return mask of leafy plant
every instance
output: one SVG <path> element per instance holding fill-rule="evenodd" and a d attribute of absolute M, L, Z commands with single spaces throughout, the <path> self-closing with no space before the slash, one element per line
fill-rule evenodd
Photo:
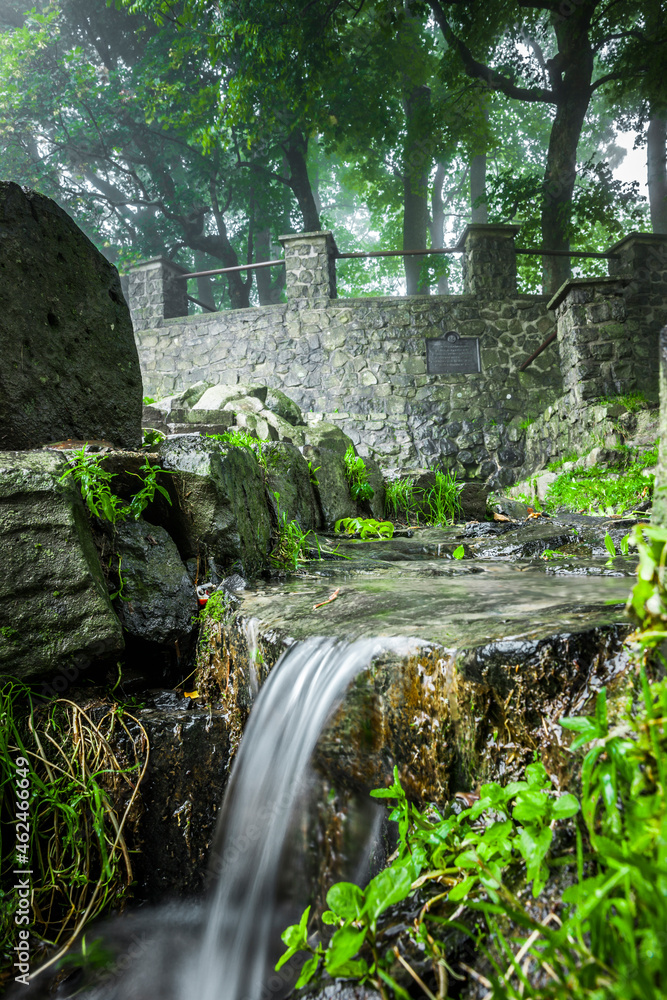
<path fill-rule="evenodd" d="M 57 698 L 43 705 L 25 684 L 5 675 L 0 686 L 0 803 L 28 832 L 17 842 L 17 827 L 0 826 L 0 869 L 6 886 L 16 885 L 15 869 L 32 868 L 31 933 L 59 950 L 55 962 L 73 942 L 88 922 L 103 912 L 122 904 L 134 877 L 128 835 L 138 817 L 138 793 L 147 765 L 149 740 L 141 722 L 116 705 L 93 716 L 67 698 Z M 18 898 L 14 890 L 0 891 L 0 938 L 7 947 L 15 941 Z M 17 781 L 28 790 L 25 812 L 17 808 Z M 119 737 L 124 750 L 116 749 Z"/>
<path fill-rule="evenodd" d="M 435 485 L 431 488 L 424 491 L 423 502 L 427 523 L 438 526 L 452 523 L 461 512 L 460 493 L 464 486 L 463 482 L 457 482 L 456 473 L 446 472 L 435 470 Z"/>
<path fill-rule="evenodd" d="M 143 428 L 143 444 L 145 447 L 156 446 L 165 440 L 165 434 L 157 429 L 151 428 Z"/>
<path fill-rule="evenodd" d="M 389 538 L 393 537 L 394 527 L 392 523 L 388 521 L 379 521 L 374 519 L 352 518 L 343 518 L 335 522 L 335 533 L 345 533 L 351 535 L 359 534 L 360 538 L 364 539 L 368 537 Z"/>
<path fill-rule="evenodd" d="M 273 495 L 276 501 L 277 513 L 277 538 L 269 558 L 281 569 L 297 572 L 301 564 L 308 559 L 308 553 L 307 539 L 313 535 L 321 558 L 317 537 L 312 530 L 304 531 L 296 520 L 289 520 L 287 512 L 280 510 L 280 493 L 274 490 Z"/>
<path fill-rule="evenodd" d="M 142 481 L 142 488 L 127 502 L 112 492 L 110 484 L 116 474 L 111 473 L 103 466 L 106 456 L 88 454 L 85 445 L 79 450 L 74 452 L 69 461 L 74 463 L 60 476 L 58 481 L 62 482 L 71 477 L 78 483 L 84 500 L 91 514 L 114 523 L 129 518 L 138 519 L 158 491 L 171 505 L 171 499 L 166 489 L 157 482 L 157 475 L 165 471 L 156 466 L 152 466 L 147 457 L 138 473 L 129 473 Z"/>
<path fill-rule="evenodd" d="M 541 553 L 540 558 L 546 561 L 561 558 L 565 558 L 565 553 L 547 548 Z"/>
<path fill-rule="evenodd" d="M 148 396 L 144 396 L 143 399 L 143 405 L 149 405 L 155 402 L 156 400 L 152 397 Z"/>
<path fill-rule="evenodd" d="M 465 554 L 465 550 L 463 545 L 459 545 L 452 553 L 453 559 L 459 560 L 463 559 Z"/>
<path fill-rule="evenodd" d="M 400 516 L 405 516 L 409 525 L 412 518 L 417 525 L 419 522 L 418 498 L 414 486 L 414 478 L 408 477 L 385 483 L 385 502 L 386 510 L 396 519 Z"/>
<path fill-rule="evenodd" d="M 267 466 L 267 461 L 263 449 L 263 442 L 246 431 L 239 429 L 235 429 L 218 434 L 207 434 L 206 437 L 237 447 L 245 448 L 253 454 L 261 466 L 266 470 Z"/>
<path fill-rule="evenodd" d="M 584 511 L 602 511 L 606 513 L 621 513 L 632 509 L 643 501 L 651 498 L 653 492 L 654 474 L 644 475 L 642 470 L 656 463 L 655 449 L 636 457 L 626 469 L 614 470 L 596 466 L 590 469 L 577 469 L 559 476 L 546 492 L 545 509 L 552 511 L 560 507 Z"/>
<path fill-rule="evenodd" d="M 374 496 L 374 492 L 368 481 L 368 475 L 363 457 L 355 455 L 353 446 L 349 445 L 344 455 L 344 460 L 347 480 L 352 498 L 359 501 L 368 501 Z"/>

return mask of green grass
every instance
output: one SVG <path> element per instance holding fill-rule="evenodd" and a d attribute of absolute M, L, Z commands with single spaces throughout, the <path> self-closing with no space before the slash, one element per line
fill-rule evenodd
<path fill-rule="evenodd" d="M 280 496 L 279 492 L 273 492 L 277 509 L 277 526 L 276 537 L 270 559 L 280 571 L 297 572 L 308 558 L 308 539 L 312 534 L 315 539 L 319 554 L 319 546 L 316 535 L 310 530 L 304 532 L 298 522 L 289 518 L 288 513 L 280 510 Z"/>
<path fill-rule="evenodd" d="M 435 484 L 428 489 L 417 488 L 414 484 L 414 478 L 407 478 L 387 483 L 385 502 L 387 513 L 395 519 L 404 517 L 408 523 L 442 526 L 452 524 L 461 514 L 460 493 L 464 484 L 456 480 L 456 473 L 434 469 Z"/>
<path fill-rule="evenodd" d="M 263 449 L 263 442 L 257 438 L 253 437 L 247 432 L 240 429 L 236 429 L 218 434 L 207 434 L 206 437 L 237 447 L 248 449 L 254 455 L 261 467 L 265 470 L 267 469 L 267 461 Z"/>
<path fill-rule="evenodd" d="M 361 501 L 370 501 L 374 495 L 374 492 L 368 480 L 368 475 L 363 458 L 355 454 L 353 446 L 349 445 L 344 455 L 345 470 L 351 496 L 354 500 Z"/>
<path fill-rule="evenodd" d="M 643 470 L 657 463 L 657 445 L 652 449 L 640 455 L 627 454 L 619 457 L 620 462 L 630 461 L 627 466 L 620 465 L 609 467 L 595 466 L 589 469 L 577 469 L 560 475 L 548 489 L 544 506 L 547 511 L 552 512 L 560 508 L 591 513 L 616 514 L 630 511 L 636 506 L 652 498 L 655 477 L 651 474 L 647 476 L 642 474 Z"/>
<path fill-rule="evenodd" d="M 625 407 L 629 411 L 634 413 L 651 405 L 650 401 L 646 397 L 643 392 L 639 391 L 619 396 L 609 396 L 601 398 L 597 402 L 602 405 L 608 405 L 619 404 Z"/>

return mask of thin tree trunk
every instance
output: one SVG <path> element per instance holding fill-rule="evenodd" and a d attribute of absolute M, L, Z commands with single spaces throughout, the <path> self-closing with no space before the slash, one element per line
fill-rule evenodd
<path fill-rule="evenodd" d="M 204 306 L 208 306 L 209 310 L 216 311 L 217 309 L 213 293 L 212 276 L 204 276 L 196 279 L 197 283 L 197 297 Z M 199 251 L 195 251 L 195 271 L 212 269 L 208 258 Z"/>
<path fill-rule="evenodd" d="M 281 293 L 284 282 L 285 267 L 280 267 L 275 269 L 265 268 L 255 270 L 255 277 L 259 298 L 260 305 L 278 304 L 281 300 Z M 257 231 L 255 237 L 255 258 L 256 262 L 271 260 L 271 234 L 269 228 L 264 228 Z"/>
<path fill-rule="evenodd" d="M 647 156 L 647 173 L 652 232 L 660 234 L 667 234 L 667 121 L 665 117 L 655 114 L 651 118 L 648 129 Z"/>
<path fill-rule="evenodd" d="M 432 207 L 432 221 L 430 225 L 431 245 L 435 249 L 444 247 L 444 235 L 445 205 L 442 192 L 445 176 L 445 166 L 439 162 L 434 179 L 431 199 Z M 443 273 L 438 276 L 437 294 L 450 294 L 449 282 L 447 273 Z"/>
<path fill-rule="evenodd" d="M 311 232 L 320 231 L 321 227 L 319 215 L 307 169 L 307 138 L 296 128 L 290 135 L 284 147 L 285 156 L 289 169 L 290 180 L 289 184 L 295 196 L 303 218 L 303 232 Z"/>
<path fill-rule="evenodd" d="M 404 209 L 403 218 L 403 250 L 425 249 L 429 221 L 428 202 L 428 175 L 431 162 L 430 152 L 424 139 L 423 118 L 430 102 L 430 87 L 419 86 L 406 93 L 403 100 L 407 129 L 403 166 Z M 407 295 L 430 294 L 428 279 L 421 277 L 423 257 L 404 257 Z"/>
<path fill-rule="evenodd" d="M 476 154 L 472 159 L 470 167 L 470 178 L 471 220 L 473 224 L 479 223 L 486 224 L 488 220 L 488 208 L 486 200 L 486 180 L 487 154 Z"/>

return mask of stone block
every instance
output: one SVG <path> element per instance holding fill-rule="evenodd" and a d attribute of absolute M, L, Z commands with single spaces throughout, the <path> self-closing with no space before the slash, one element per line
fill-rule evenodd
<path fill-rule="evenodd" d="M 0 670 L 27 682 L 62 674 L 61 692 L 96 660 L 104 660 L 123 650 L 121 626 L 112 608 L 87 514 L 74 480 L 58 481 L 68 467 L 63 455 L 51 452 L 2 452 L 0 459 Z"/>
<path fill-rule="evenodd" d="M 69 438 L 77 440 L 103 439 L 124 447 L 135 447 L 141 440 L 142 379 L 129 311 L 122 293 L 118 271 L 99 252 L 65 212 L 50 199 L 10 182 L 0 182 L 0 355 L 0 448 L 21 450 Z"/>

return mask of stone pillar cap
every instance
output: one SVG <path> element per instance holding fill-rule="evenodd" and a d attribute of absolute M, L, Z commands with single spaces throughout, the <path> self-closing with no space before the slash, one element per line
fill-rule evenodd
<path fill-rule="evenodd" d="M 521 226 L 516 224 L 486 223 L 472 223 L 467 225 L 457 243 L 455 249 L 460 250 L 464 249 L 468 236 L 476 233 L 480 234 L 497 235 L 504 236 L 508 238 L 514 238 L 521 228 Z"/>
<path fill-rule="evenodd" d="M 638 231 L 633 231 L 625 236 L 619 241 L 610 247 L 608 251 L 610 253 L 616 252 L 633 242 L 637 242 L 651 244 L 662 243 L 667 242 L 667 234 L 649 233 Z"/>
<path fill-rule="evenodd" d="M 129 270 L 133 270 L 146 267 L 150 265 L 154 265 L 158 264 L 169 267 L 183 274 L 189 273 L 189 269 L 163 256 L 157 256 L 157 257 L 141 260 L 134 264 L 130 265 Z"/>
<path fill-rule="evenodd" d="M 616 276 L 605 276 L 567 279 L 554 294 L 545 307 L 549 310 L 554 310 L 566 297 L 569 292 L 577 287 L 594 286 L 621 284 L 627 285 L 631 283 L 632 278 L 622 275 Z"/>
<path fill-rule="evenodd" d="M 338 254 L 338 250 L 333 232 L 329 230 L 324 231 L 317 231 L 297 233 L 286 234 L 278 236 L 278 240 L 282 243 L 286 241 L 302 240 L 306 240 L 306 241 L 315 237 L 330 237 L 334 252 Z"/>

